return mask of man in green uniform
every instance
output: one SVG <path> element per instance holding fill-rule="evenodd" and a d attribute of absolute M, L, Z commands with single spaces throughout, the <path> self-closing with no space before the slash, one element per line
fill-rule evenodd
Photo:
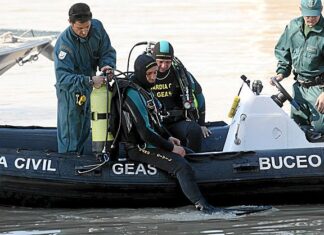
<path fill-rule="evenodd" d="M 300 8 L 302 16 L 291 21 L 286 27 L 275 48 L 275 55 L 278 61 L 276 80 L 280 81 L 289 76 L 293 67 L 296 81 L 293 86 L 294 99 L 302 106 L 300 111 L 293 109 L 291 113 L 294 120 L 301 126 L 311 126 L 316 132 L 324 133 L 324 92 L 324 20 L 322 14 L 322 5 L 321 0 L 301 0 Z M 274 84 L 270 81 L 272 85 Z"/>

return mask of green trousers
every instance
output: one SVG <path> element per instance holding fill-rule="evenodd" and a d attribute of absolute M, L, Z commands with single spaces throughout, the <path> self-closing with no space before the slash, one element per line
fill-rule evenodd
<path fill-rule="evenodd" d="M 298 111 L 292 107 L 291 112 L 291 116 L 295 121 L 295 122 L 301 126 L 311 126 L 315 131 L 319 132 L 324 133 L 324 114 L 319 113 L 315 105 L 316 101 L 318 97 L 323 91 L 319 86 L 314 86 L 307 88 L 303 87 L 297 82 L 293 84 L 293 97 L 300 105 L 302 109 Z"/>

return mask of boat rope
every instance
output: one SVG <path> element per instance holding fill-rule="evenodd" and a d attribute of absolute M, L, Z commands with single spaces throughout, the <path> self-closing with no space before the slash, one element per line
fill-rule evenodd
<path fill-rule="evenodd" d="M 108 162 L 109 162 L 110 158 L 104 157 L 103 159 L 104 161 L 102 163 L 90 165 L 83 166 L 83 168 L 91 168 L 87 170 L 83 170 L 85 171 L 82 170 L 77 170 L 77 173 L 81 175 L 84 174 L 91 172 L 101 167 Z"/>

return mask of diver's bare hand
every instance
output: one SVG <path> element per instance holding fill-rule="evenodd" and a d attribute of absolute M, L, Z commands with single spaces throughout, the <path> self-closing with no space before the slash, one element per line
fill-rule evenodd
<path fill-rule="evenodd" d="M 172 144 L 180 146 L 181 145 L 181 141 L 180 140 L 176 138 L 171 136 L 171 138 L 170 136 L 168 140 L 172 143 Z"/>
<path fill-rule="evenodd" d="M 201 126 L 202 133 L 204 138 L 210 137 L 208 136 L 210 135 L 213 133 L 205 126 Z"/>
<path fill-rule="evenodd" d="M 285 77 L 281 74 L 279 74 L 273 77 L 279 82 L 283 80 L 284 78 Z M 276 85 L 272 82 L 272 78 L 270 78 L 269 81 L 272 86 Z"/>
<path fill-rule="evenodd" d="M 186 154 L 185 150 L 182 146 L 174 145 L 174 147 L 172 151 L 172 152 L 177 154 L 181 156 L 182 157 L 184 157 Z"/>
<path fill-rule="evenodd" d="M 318 97 L 316 101 L 315 105 L 318 111 L 323 114 L 324 112 L 324 93 L 322 92 Z"/>

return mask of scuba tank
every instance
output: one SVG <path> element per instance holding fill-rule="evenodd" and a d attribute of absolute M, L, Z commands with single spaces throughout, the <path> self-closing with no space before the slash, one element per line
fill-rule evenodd
<path fill-rule="evenodd" d="M 111 103 L 112 91 L 109 90 L 110 87 L 108 82 L 106 86 L 102 86 L 98 89 L 94 88 L 90 96 L 91 118 L 92 134 L 92 151 L 96 153 L 107 153 L 109 149 L 107 149 L 111 144 L 113 140 L 113 135 L 108 131 L 109 123 L 109 116 L 111 107 Z"/>

